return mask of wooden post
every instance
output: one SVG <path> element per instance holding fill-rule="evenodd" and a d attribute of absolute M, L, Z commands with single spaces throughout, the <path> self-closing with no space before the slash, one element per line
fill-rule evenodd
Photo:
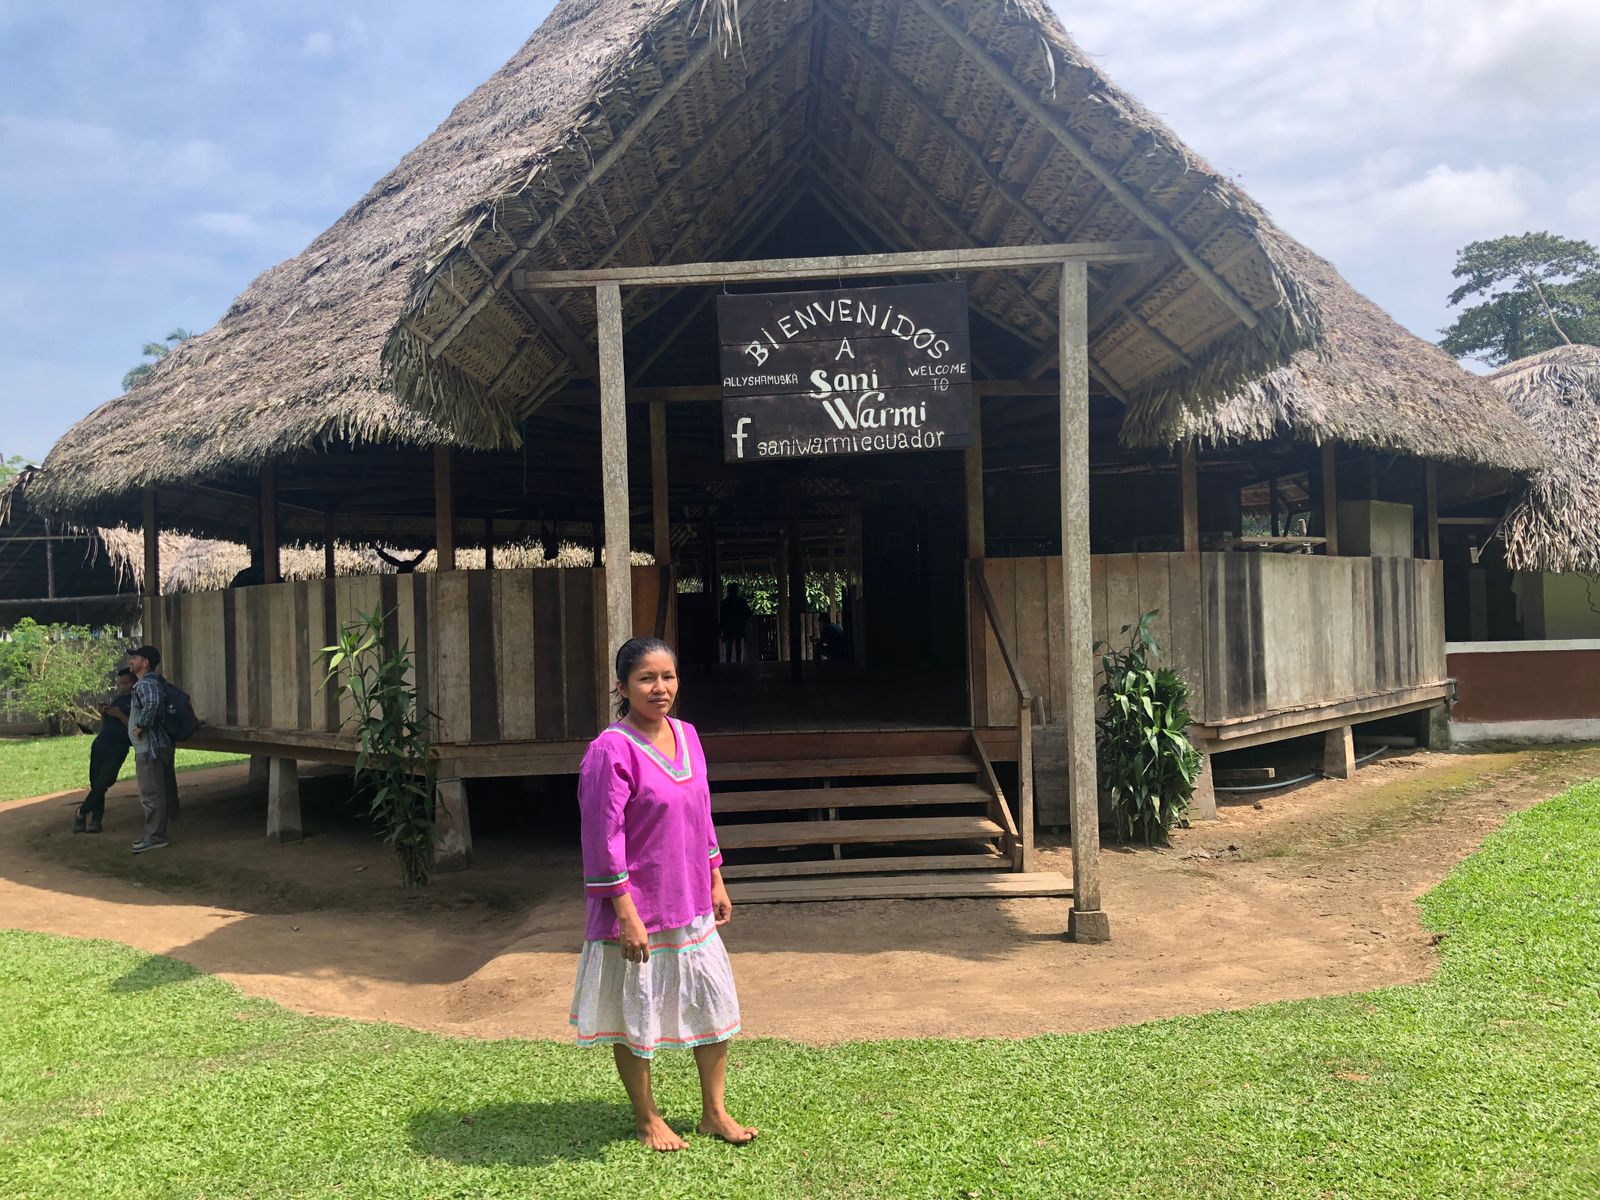
<path fill-rule="evenodd" d="M 984 482 L 982 456 L 981 398 L 975 395 L 972 400 L 973 445 L 964 452 L 966 507 L 966 556 L 969 561 L 983 558 L 985 554 L 986 538 L 984 502 Z"/>
<path fill-rule="evenodd" d="M 1427 556 L 1430 560 L 1439 560 L 1442 556 L 1439 516 L 1437 466 L 1433 461 L 1427 461 L 1424 465 L 1425 511 Z"/>
<path fill-rule="evenodd" d="M 1214 778 L 1210 753 L 1201 747 L 1201 762 L 1190 805 L 1190 813 L 1195 819 L 1206 820 L 1216 820 L 1217 815 Z"/>
<path fill-rule="evenodd" d="M 671 566 L 671 552 L 667 448 L 666 407 L 665 401 L 652 401 L 649 406 L 652 498 L 652 552 L 658 565 Z"/>
<path fill-rule="evenodd" d="M 143 637 L 147 643 L 160 646 L 160 598 L 161 592 L 160 571 L 159 516 L 156 490 L 147 487 L 143 492 L 144 577 L 142 616 Z"/>
<path fill-rule="evenodd" d="M 279 842 L 299 840 L 303 835 L 303 830 L 297 772 L 297 760 L 273 756 L 269 759 L 267 793 L 268 808 L 266 835 L 269 840 Z"/>
<path fill-rule="evenodd" d="M 620 646 L 632 636 L 631 551 L 623 332 L 619 286 L 613 283 L 596 287 L 600 374 L 602 488 L 604 512 L 607 649 L 603 661 L 612 662 Z"/>
<path fill-rule="evenodd" d="M 1024 873 L 1032 870 L 1034 854 L 1034 828 L 1035 824 L 1034 803 L 1033 732 L 1031 708 L 1025 704 L 1018 704 L 1019 748 L 1018 771 L 1018 806 L 1017 817 L 1019 841 L 1017 868 Z"/>
<path fill-rule="evenodd" d="M 1064 615 L 1065 619 L 1067 765 L 1071 810 L 1073 871 L 1073 903 L 1066 933 L 1070 940 L 1089 943 L 1109 941 L 1109 921 L 1101 908 L 1099 890 L 1099 804 L 1096 763 L 1090 572 L 1089 502 L 1090 498 L 1087 279 L 1087 267 L 1081 262 L 1062 263 L 1059 298 L 1060 432 L 1060 477 Z"/>
<path fill-rule="evenodd" d="M 486 515 L 483 521 L 484 569 L 491 570 L 495 568 L 494 553 L 495 549 L 494 536 L 494 519 L 492 515 Z"/>
<path fill-rule="evenodd" d="M 1273 537 L 1279 537 L 1283 531 L 1280 527 L 1280 496 L 1278 479 L 1275 474 L 1268 480 L 1270 517 L 1270 532 Z"/>
<path fill-rule="evenodd" d="M 435 868 L 442 872 L 466 869 L 472 864 L 472 845 L 466 788 L 461 778 L 439 778 L 436 784 L 434 817 L 438 838 L 435 855 Z"/>
<path fill-rule="evenodd" d="M 1325 544 L 1324 551 L 1327 556 L 1337 556 L 1339 552 L 1338 525 L 1338 498 L 1336 446 L 1330 442 L 1321 446 L 1321 467 L 1323 518 Z"/>
<path fill-rule="evenodd" d="M 436 541 L 436 569 L 441 572 L 456 570 L 455 511 L 455 498 L 453 482 L 453 456 L 451 446 L 439 444 L 434 451 L 434 474 Z"/>
<path fill-rule="evenodd" d="M 52 599 L 56 597 L 56 590 L 57 586 L 54 557 L 54 544 L 52 523 L 46 518 L 42 524 L 44 532 L 44 542 L 46 569 L 46 597 Z"/>
<path fill-rule="evenodd" d="M 323 524 L 324 558 L 324 578 L 329 579 L 335 578 L 337 573 L 336 542 L 334 523 L 334 515 L 331 511 L 324 513 Z"/>
<path fill-rule="evenodd" d="M 1192 441 L 1184 444 L 1180 460 L 1182 549 L 1184 553 L 1198 553 L 1200 549 L 1200 525 L 1198 491 L 1198 453 L 1196 444 Z M 1180 614 L 1173 614 L 1173 619 L 1177 619 Z"/>
<path fill-rule="evenodd" d="M 275 470 L 270 462 L 262 470 L 260 477 L 260 494 L 259 507 L 262 577 L 262 583 L 273 584 L 281 582 L 278 524 L 278 508 L 276 500 Z"/>
<path fill-rule="evenodd" d="M 1340 726 L 1325 732 L 1323 772 L 1329 779 L 1348 779 L 1353 776 L 1355 769 L 1352 726 Z"/>

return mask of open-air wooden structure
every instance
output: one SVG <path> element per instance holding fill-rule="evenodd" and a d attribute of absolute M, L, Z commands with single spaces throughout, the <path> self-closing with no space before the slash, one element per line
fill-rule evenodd
<path fill-rule="evenodd" d="M 1445 694 L 1435 496 L 1454 470 L 1531 471 L 1543 453 L 1493 390 L 1393 323 L 1098 70 L 1037 0 L 752 0 L 735 8 L 653 0 L 639 5 L 562 3 L 521 51 L 303 254 L 258 278 L 214 329 L 174 350 L 135 395 L 111 402 L 69 432 L 47 461 L 50 500 L 63 514 L 126 514 L 143 501 L 146 526 L 230 536 L 255 545 L 263 583 L 211 594 L 151 598 L 146 615 L 205 718 L 207 740 L 274 758 L 273 828 L 292 832 L 292 761 L 349 757 L 340 714 L 317 688 L 313 653 L 342 621 L 376 606 L 416 654 L 415 684 L 437 721 L 446 853 L 464 859 L 470 845 L 463 779 L 570 771 L 602 719 L 610 651 L 629 632 L 666 632 L 683 648 L 686 715 L 700 725 L 717 772 L 724 848 L 749 897 L 1073 893 L 1072 932 L 1092 941 L 1109 930 L 1098 892 L 1092 644 L 1149 611 L 1196 692 L 1197 736 L 1209 752 L 1310 733 L 1327 734 L 1332 772 L 1349 771 L 1351 724 L 1440 704 Z M 714 297 L 718 294 L 956 277 L 968 294 L 975 444 L 959 451 L 725 462 Z M 752 574 L 777 578 L 777 663 L 716 664 L 716 599 L 726 579 Z M 340 541 L 435 553 L 435 572 L 277 583 L 279 546 Z M 528 538 L 593 544 L 600 567 L 496 568 L 495 545 Z M 1034 824 L 1073 826 L 1071 885 L 1029 872 Z M 810 639 L 819 580 L 845 652 L 820 657 Z M 455 569 L 463 546 L 482 548 L 484 570 Z M 655 565 L 611 569 L 643 550 Z"/>

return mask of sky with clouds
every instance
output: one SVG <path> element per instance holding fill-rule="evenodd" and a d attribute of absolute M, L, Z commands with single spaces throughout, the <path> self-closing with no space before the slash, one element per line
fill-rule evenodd
<path fill-rule="evenodd" d="M 71 423 L 114 394 L 142 344 L 178 327 L 207 328 L 259 271 L 300 251 L 515 50 L 550 10 L 550 0 L 478 0 L 441 21 L 439 5 L 411 0 L 275 0 L 271 5 L 119 0 L 0 0 L 0 344 L 0 455 L 41 456 Z M 1165 119 L 1195 151 L 1243 184 L 1289 232 L 1334 261 L 1356 285 L 1423 337 L 1445 325 L 1455 248 L 1471 239 L 1540 228 L 1600 242 L 1600 1 L 1584 0 L 1054 0 L 1066 26 L 1115 80 Z"/>

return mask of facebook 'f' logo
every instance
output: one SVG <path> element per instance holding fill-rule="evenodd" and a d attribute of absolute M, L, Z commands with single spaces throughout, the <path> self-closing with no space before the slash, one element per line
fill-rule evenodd
<path fill-rule="evenodd" d="M 744 442 L 749 435 L 745 431 L 747 426 L 751 423 L 751 418 L 746 416 L 737 418 L 735 429 L 732 436 L 736 444 L 736 457 L 740 459 L 744 458 Z"/>

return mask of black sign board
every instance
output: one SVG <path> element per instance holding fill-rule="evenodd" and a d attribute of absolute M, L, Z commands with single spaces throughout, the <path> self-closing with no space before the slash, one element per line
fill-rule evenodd
<path fill-rule="evenodd" d="M 718 313 L 726 462 L 771 459 L 968 448 L 972 443 L 971 371 L 965 283 L 958 282 L 818 291 L 718 296 Z"/>

